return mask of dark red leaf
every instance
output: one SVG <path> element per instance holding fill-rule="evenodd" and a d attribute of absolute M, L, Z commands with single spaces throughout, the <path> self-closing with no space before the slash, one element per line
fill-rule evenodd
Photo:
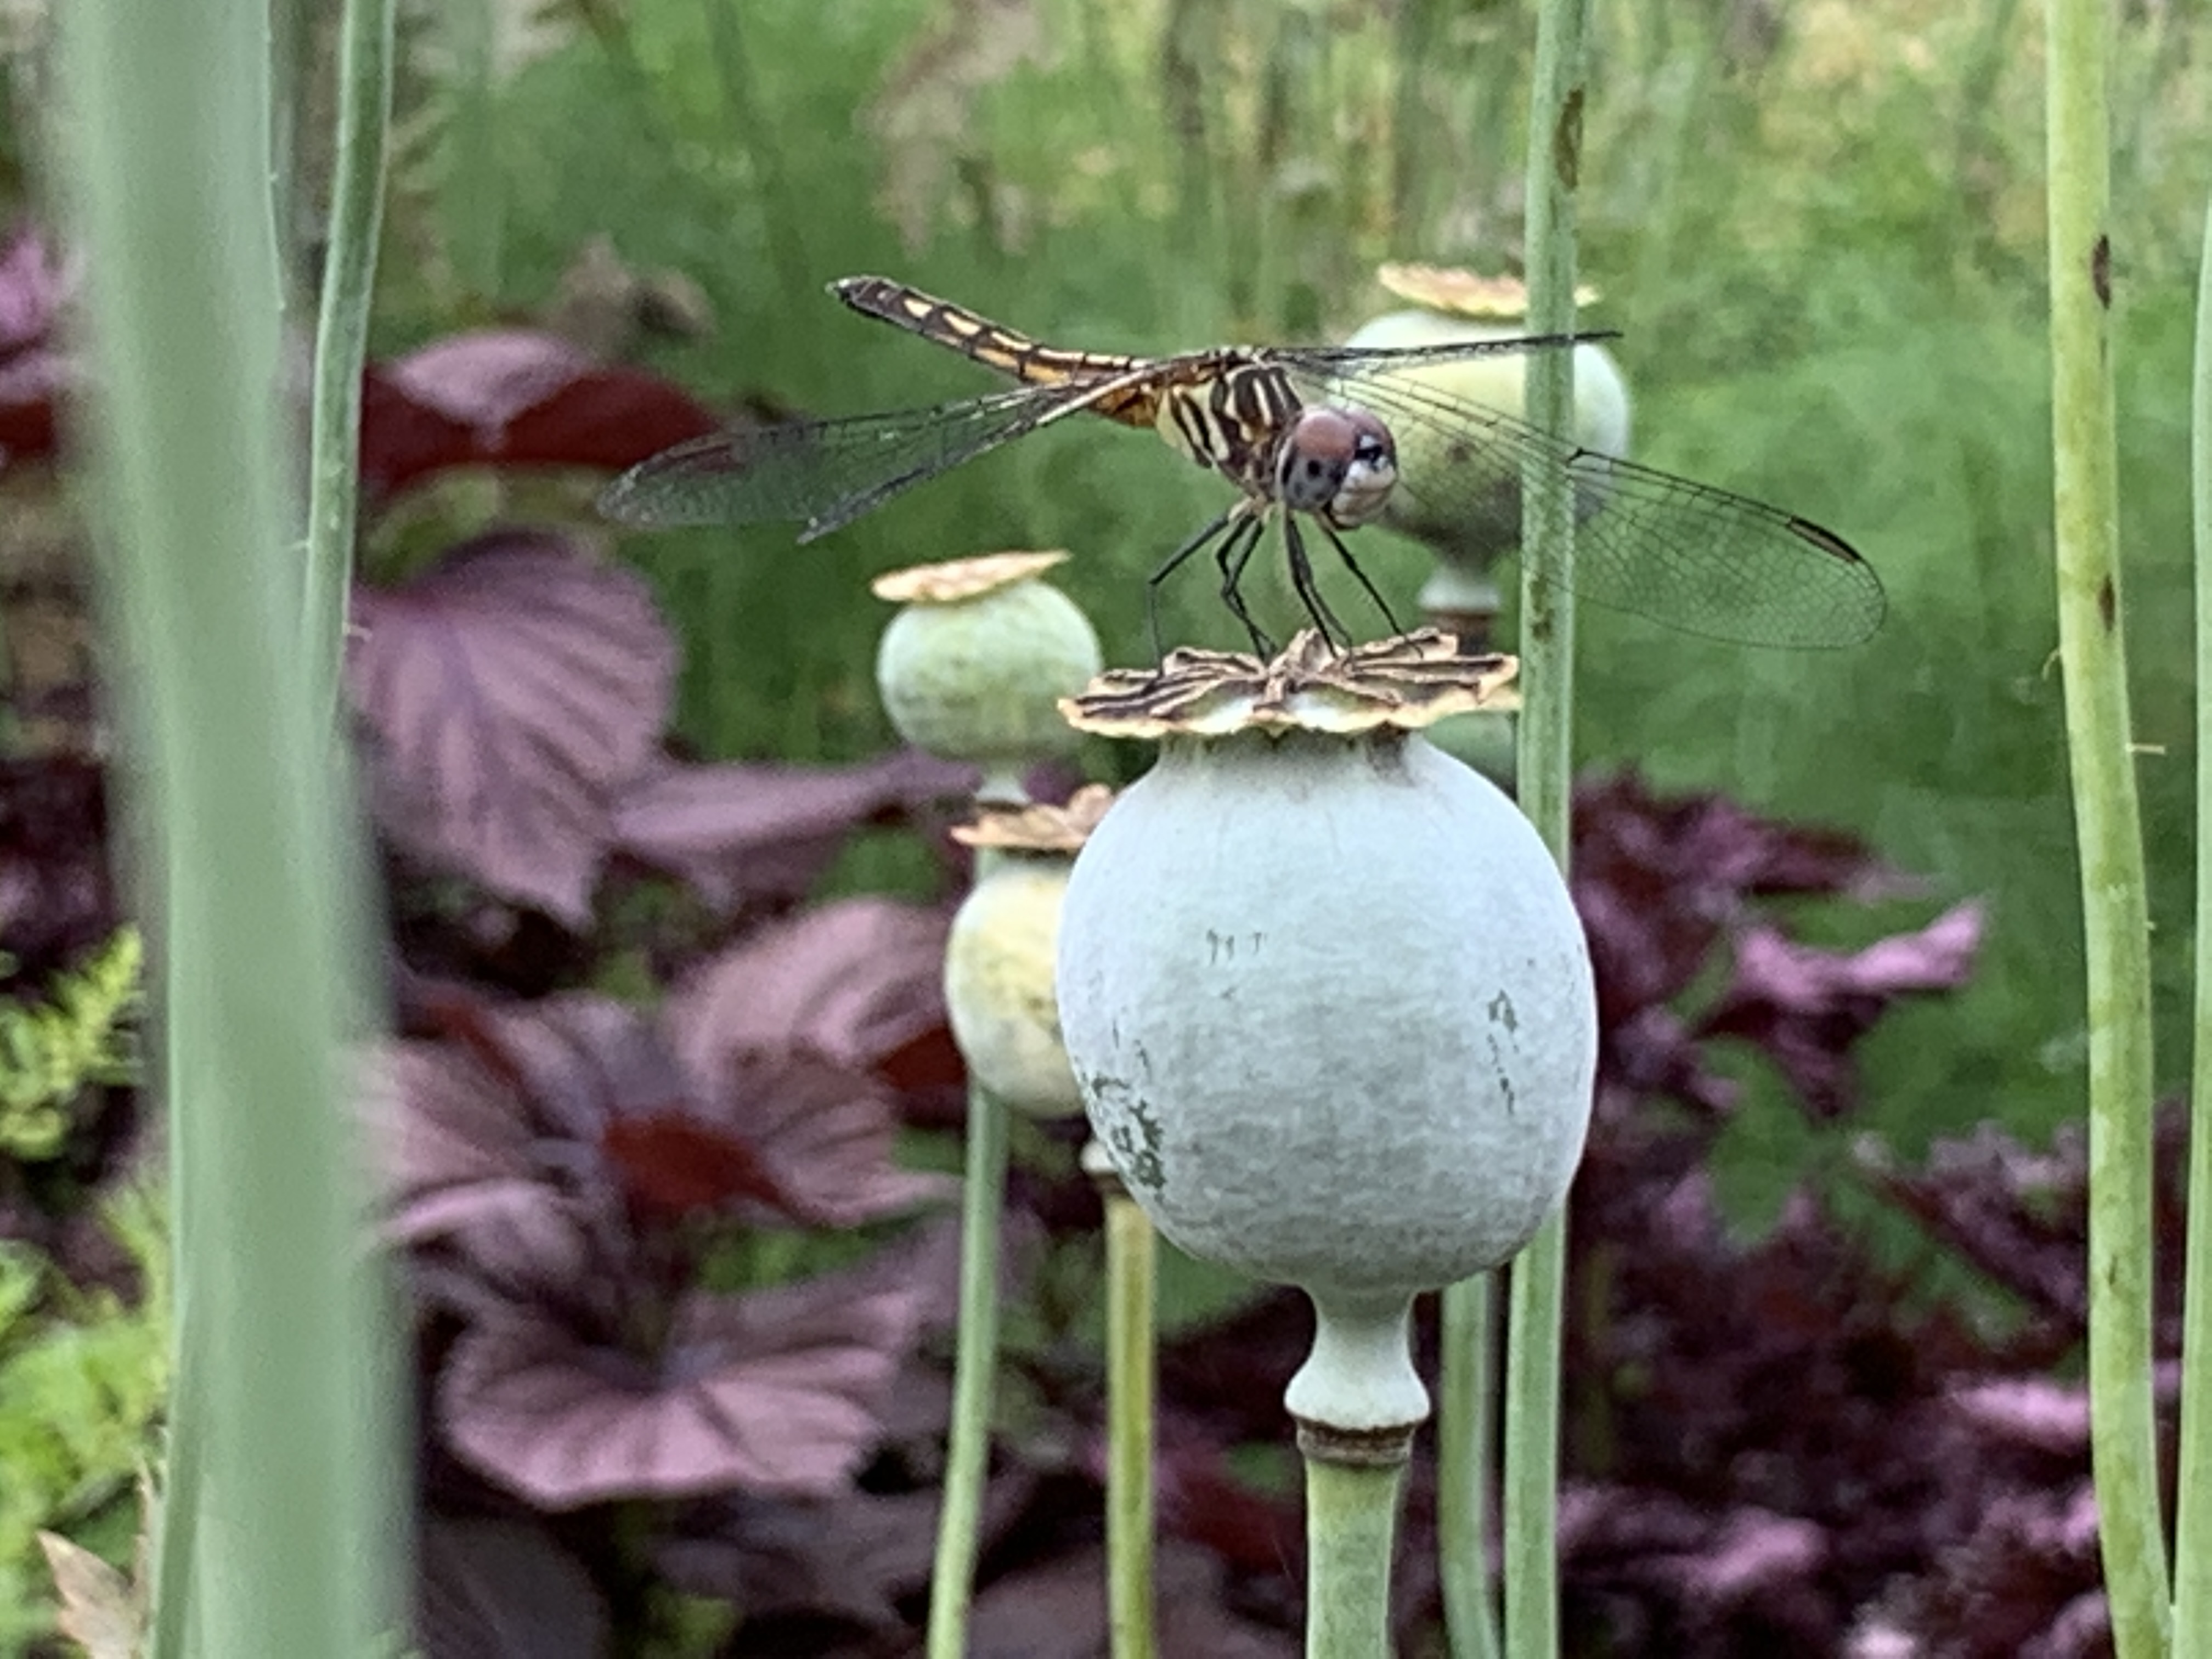
<path fill-rule="evenodd" d="M 419 1534 L 416 1638 L 426 1659 L 599 1659 L 611 1652 L 611 1621 L 604 1597 L 578 1559 L 560 1546 L 546 1525 L 518 1520 L 453 1519 L 431 1516 L 423 1520 Z"/>
<path fill-rule="evenodd" d="M 899 1123 L 890 1093 L 860 1069 L 803 1051 L 734 1054 L 721 1079 L 700 1080 L 700 1091 L 714 1101 L 706 1110 L 753 1154 L 761 1184 L 747 1195 L 772 1206 L 779 1218 L 829 1228 L 848 1226 L 951 1195 L 957 1188 L 948 1177 L 899 1170 L 891 1160 Z"/>
<path fill-rule="evenodd" d="M 728 912 L 744 905 L 800 900 L 856 828 L 971 789 L 975 771 L 907 750 L 845 769 L 762 765 L 662 766 L 627 789 L 617 811 L 616 835 L 623 851 L 690 883 L 712 907 Z"/>
<path fill-rule="evenodd" d="M 483 1474 L 541 1508 L 561 1510 L 611 1498 L 695 1496 L 734 1488 L 775 1493 L 821 1494 L 840 1489 L 877 1432 L 878 1410 L 931 1294 L 901 1256 L 876 1258 L 859 1269 L 740 1297 L 692 1293 L 682 1300 L 668 1344 L 651 1358 L 583 1341 L 550 1324 L 517 1320 L 479 1322 L 459 1339 L 439 1388 L 438 1414 L 448 1444 Z"/>
<path fill-rule="evenodd" d="M 559 335 L 509 328 L 457 334 L 385 364 L 372 373 L 365 396 L 361 456 L 363 481 L 371 490 L 386 494 L 439 469 L 465 465 L 565 465 L 617 470 L 685 439 L 714 430 L 716 420 L 678 386 L 638 369 L 599 364 Z"/>
<path fill-rule="evenodd" d="M 55 447 L 58 402 L 75 387 L 76 374 L 58 338 L 58 322 L 77 283 L 69 264 L 52 252 L 40 232 L 27 222 L 20 223 L 0 250 L 0 467 L 52 454 Z"/>
<path fill-rule="evenodd" d="M 1094 1547 L 1061 1554 L 993 1583 L 975 1601 L 966 1651 L 976 1659 L 1091 1659 L 1109 1648 L 1105 1595 L 1106 1571 L 1103 1550 Z M 1219 1563 L 1202 1552 L 1170 1543 L 1159 1551 L 1156 1565 L 1157 1650 L 1167 1656 L 1205 1656 L 1205 1659 L 1291 1659 L 1302 1650 L 1290 1635 L 1255 1624 L 1231 1611 Z"/>
<path fill-rule="evenodd" d="M 48 755 L 0 758 L 0 945 L 10 959 L 6 981 L 40 986 L 108 939 L 122 919 L 106 848 L 108 817 L 103 769 L 93 761 Z"/>
<path fill-rule="evenodd" d="M 608 1124 L 602 1141 L 607 1156 L 623 1174 L 631 1200 L 661 1216 L 673 1218 L 726 1206 L 745 1197 L 772 1204 L 778 1196 L 777 1184 L 764 1166 L 760 1152 L 740 1137 L 685 1113 L 668 1109 L 624 1118 Z"/>
<path fill-rule="evenodd" d="M 896 1632 L 903 1623 L 897 1603 L 928 1584 L 942 1495 L 934 1486 L 889 1495 L 854 1492 L 814 1499 L 732 1494 L 714 1504 L 710 1534 L 694 1525 L 657 1553 L 657 1563 L 672 1582 L 695 1593 L 726 1598 L 746 1608 L 747 1623 L 801 1617 L 835 1620 L 882 1632 Z M 1036 1474 L 1016 1464 L 993 1475 L 985 1487 L 979 1538 L 987 1551 L 1002 1539 L 1037 1486 Z"/>
<path fill-rule="evenodd" d="M 1854 1078 L 1849 1051 L 1898 997 L 1956 988 L 1970 975 L 1982 932 L 1983 908 L 1972 902 L 1957 906 L 1916 933 L 1884 939 L 1854 952 L 1832 951 L 1798 944 L 1769 927 L 1747 927 L 1737 940 L 1734 981 L 1698 1027 L 1699 1036 L 1731 1035 L 1754 1042 L 1771 1057 L 1819 1116 L 1837 1116 L 1850 1105 Z"/>
<path fill-rule="evenodd" d="M 586 921 L 595 876 L 612 840 L 614 802 L 648 764 L 667 713 L 675 652 L 644 586 L 635 575 L 592 560 L 556 536 L 515 531 L 478 538 L 400 590 L 359 592 L 355 615 L 362 630 L 348 659 L 348 687 L 372 735 L 372 797 L 386 832 L 410 854 L 580 926 Z"/>
<path fill-rule="evenodd" d="M 870 1067 L 945 1023 L 941 964 L 950 917 L 943 911 L 870 897 L 834 902 L 758 931 L 689 977 L 669 1000 L 666 1026 L 691 1075 L 703 1079 L 724 1076 L 744 1055 L 806 1048 L 845 1064 Z"/>

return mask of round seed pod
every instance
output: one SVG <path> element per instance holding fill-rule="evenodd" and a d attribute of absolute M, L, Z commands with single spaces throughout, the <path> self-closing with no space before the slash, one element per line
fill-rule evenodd
<path fill-rule="evenodd" d="M 896 730 L 911 744 L 942 757 L 979 763 L 985 770 L 984 799 L 1019 799 L 1018 776 L 1027 767 L 1072 750 L 1077 737 L 1059 716 L 1056 704 L 1097 673 L 1102 659 L 1097 632 L 1073 600 L 1037 577 L 1067 556 L 1050 552 L 1000 554 L 915 568 L 878 578 L 874 592 L 902 605 L 879 640 L 876 667 L 878 692 Z"/>
<path fill-rule="evenodd" d="M 1073 858 L 1112 796 L 1103 786 L 1079 790 L 1066 805 L 986 810 L 977 823 L 953 830 L 955 837 L 987 853 L 978 862 L 978 878 L 953 918 L 947 945 L 944 981 L 951 1030 L 972 1078 L 1011 1109 L 1039 1117 L 1066 1116 L 1083 1109 L 1060 1032 L 1053 981 L 1060 913 Z"/>
<path fill-rule="evenodd" d="M 1061 1027 L 1095 1133 L 1158 1230 L 1194 1255 L 1309 1291 L 1330 1328 L 1291 1392 L 1293 1412 L 1354 1431 L 1419 1419 L 1426 1399 L 1403 1353 L 1403 1315 L 1413 1294 L 1496 1267 L 1516 1253 L 1561 1202 L 1578 1162 L 1591 1109 L 1597 1038 L 1595 999 L 1583 930 L 1554 862 L 1520 811 L 1480 775 L 1431 746 L 1412 727 L 1500 699 L 1510 659 L 1459 656 L 1449 636 L 1427 631 L 1338 656 L 1309 634 L 1273 663 L 1181 651 L 1147 684 L 1104 682 L 1076 706 L 1089 729 L 1158 735 L 1160 763 L 1118 799 L 1079 856 L 1062 914 L 1057 973 Z"/>

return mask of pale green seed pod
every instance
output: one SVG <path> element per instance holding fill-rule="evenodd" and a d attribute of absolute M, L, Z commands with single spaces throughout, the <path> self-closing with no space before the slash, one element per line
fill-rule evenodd
<path fill-rule="evenodd" d="M 1027 767 L 1071 751 L 1077 738 L 1058 714 L 1057 701 L 1075 692 L 1098 670 L 1102 659 L 1098 637 L 1086 617 L 1063 592 L 1036 578 L 1066 556 L 1059 553 L 1006 553 L 916 568 L 878 579 L 874 592 L 902 605 L 879 640 L 876 668 L 879 694 L 896 729 L 908 742 L 935 755 L 983 766 L 986 799 L 1018 798 L 1018 778 Z"/>
<path fill-rule="evenodd" d="M 1118 799 L 1079 856 L 1062 915 L 1058 975 L 1061 1026 L 1095 1133 L 1160 1231 L 1194 1255 L 1309 1291 L 1329 1328 L 1289 1398 L 1300 1416 L 1360 1430 L 1419 1419 L 1426 1401 L 1400 1341 L 1384 1364 L 1412 1295 L 1501 1265 L 1564 1200 L 1589 1123 L 1597 1042 L 1595 997 L 1583 930 L 1556 866 L 1528 821 L 1493 786 L 1407 728 L 1496 698 L 1481 678 L 1505 659 L 1456 658 L 1446 636 L 1430 633 L 1353 652 L 1325 665 L 1308 635 L 1267 671 L 1197 696 L 1161 677 L 1160 763 Z M 1133 731 L 1132 697 L 1084 700 Z M 1340 1374 L 1323 1352 L 1362 1359 Z"/>

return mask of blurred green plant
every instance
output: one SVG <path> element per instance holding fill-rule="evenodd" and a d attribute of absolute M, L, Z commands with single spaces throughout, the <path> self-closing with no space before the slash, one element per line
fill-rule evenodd
<path fill-rule="evenodd" d="M 136 928 L 125 926 L 77 968 L 56 975 L 41 1000 L 0 1000 L 0 1154 L 31 1161 L 52 1158 L 62 1152 L 76 1120 L 72 1108 L 88 1087 L 130 1082 L 137 1073 L 136 1033 L 131 1027 L 143 995 L 143 945 Z"/>
<path fill-rule="evenodd" d="M 124 1188 L 104 1206 L 103 1222 L 137 1267 L 143 1291 L 133 1303 L 108 1288 L 75 1285 L 51 1262 L 24 1245 L 0 1243 L 0 1466 L 8 1474 L 0 1484 L 0 1651 L 13 1652 L 52 1628 L 53 1598 L 47 1569 L 35 1541 L 39 1530 L 61 1533 L 116 1564 L 131 1562 L 140 1516 L 131 1490 L 141 1468 L 151 1462 L 167 1387 L 168 1293 L 164 1226 L 158 1202 L 143 1188 Z"/>

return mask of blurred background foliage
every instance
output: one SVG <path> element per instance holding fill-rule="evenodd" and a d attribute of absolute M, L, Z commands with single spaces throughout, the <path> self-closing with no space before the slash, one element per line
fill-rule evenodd
<path fill-rule="evenodd" d="M 1882 571 L 1893 614 L 1872 646 L 1844 654 L 1735 650 L 1586 610 L 1580 740 L 1587 764 L 1638 763 L 1662 787 L 1723 787 L 1758 807 L 1853 828 L 1940 896 L 1988 894 L 1994 921 L 1984 969 L 1966 997 L 1900 1011 L 1870 1049 L 1871 1120 L 1911 1153 L 1936 1132 L 1996 1115 L 2030 1135 L 2079 1109 L 2085 1036 L 2051 591 L 2039 14 L 2013 0 L 1712 0 L 1659 8 L 1600 0 L 1582 179 L 1583 269 L 1636 392 L 1638 458 L 1777 502 L 1843 530 Z M 1103 9 L 1076 0 L 578 0 L 413 8 L 379 333 L 386 349 L 545 305 L 586 239 L 605 234 L 629 268 L 682 272 L 704 295 L 712 330 L 642 353 L 721 408 L 853 413 L 982 390 L 981 372 L 846 314 L 820 289 L 839 274 L 893 273 L 1052 340 L 1108 350 L 1157 351 L 1229 340 L 1334 338 L 1390 304 L 1370 273 L 1388 258 L 1514 269 L 1521 235 L 1522 95 L 1531 33 L 1521 7 L 1456 0 L 1149 0 Z M 899 564 L 1004 547 L 1068 547 L 1067 580 L 1122 661 L 1140 652 L 1140 576 L 1218 502 L 1219 485 L 1126 433 L 1060 428 L 962 471 L 822 544 L 799 548 L 785 528 L 631 538 L 687 637 L 686 732 L 709 754 L 848 757 L 884 741 L 867 675 L 880 615 L 863 578 Z M 2124 8 L 2113 234 L 2129 583 L 2166 1079 L 2180 1076 L 2190 734 L 2184 650 L 2188 283 L 2211 143 L 2202 15 L 2160 3 Z M 1230 642 L 1205 581 L 1171 592 L 1179 638 Z M 1388 593 L 1409 601 L 1425 561 L 1407 545 L 1371 559 Z"/>

